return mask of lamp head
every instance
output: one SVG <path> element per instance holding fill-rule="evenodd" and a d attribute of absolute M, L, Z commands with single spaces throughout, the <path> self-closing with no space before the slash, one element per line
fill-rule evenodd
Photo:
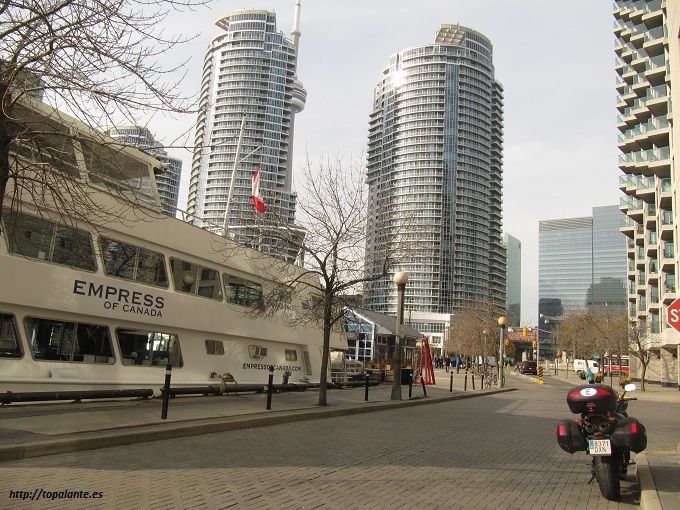
<path fill-rule="evenodd" d="M 398 271 L 394 276 L 393 280 L 395 284 L 399 286 L 403 285 L 407 285 L 406 284 L 408 280 L 408 276 L 405 272 L 401 271 Z"/>
<path fill-rule="evenodd" d="M 507 317 L 503 316 L 502 316 L 498 318 L 498 323 L 501 327 L 505 327 L 507 324 Z"/>

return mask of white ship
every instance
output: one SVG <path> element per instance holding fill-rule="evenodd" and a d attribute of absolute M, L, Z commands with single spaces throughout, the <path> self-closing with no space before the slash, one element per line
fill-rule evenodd
<path fill-rule="evenodd" d="M 50 166 L 49 175 L 37 171 L 33 189 L 8 187 L 3 206 L 2 234 L 0 238 L 0 392 L 18 392 L 152 388 L 157 395 L 164 380 L 166 364 L 172 364 L 172 387 L 215 384 L 215 375 L 224 375 L 239 384 L 267 384 L 269 367 L 273 365 L 278 383 L 288 371 L 291 382 L 319 382 L 323 340 L 322 328 L 304 324 L 294 328 L 287 326 L 297 306 L 312 296 L 297 294 L 291 307 L 272 319 L 255 319 L 250 312 L 273 282 L 264 280 L 253 267 L 263 263 L 265 255 L 200 228 L 162 214 L 153 176 L 160 162 L 136 149 L 125 147 L 44 104 L 32 101 L 14 108 L 28 119 L 34 133 L 49 123 L 51 131 L 62 130 L 66 136 L 44 135 L 38 156 L 34 142 L 15 147 L 14 157 Z M 332 336 L 331 347 L 343 349 L 339 335 Z M 266 265 L 285 264 L 272 257 Z M 60 186 L 59 192 L 51 196 L 49 187 Z M 292 265 L 286 269 L 304 274 L 302 269 Z M 91 203 L 106 214 L 93 214 Z"/>

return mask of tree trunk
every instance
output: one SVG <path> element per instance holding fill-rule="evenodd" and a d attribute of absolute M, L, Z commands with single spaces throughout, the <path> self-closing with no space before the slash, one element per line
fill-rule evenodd
<path fill-rule="evenodd" d="M 332 316 L 330 303 L 333 299 L 326 296 L 324 307 L 323 330 L 323 347 L 321 368 L 318 406 L 327 406 L 327 376 L 329 359 L 330 343 Z"/>

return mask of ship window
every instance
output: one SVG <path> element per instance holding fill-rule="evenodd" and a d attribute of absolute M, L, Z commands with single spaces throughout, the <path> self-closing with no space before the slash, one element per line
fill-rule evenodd
<path fill-rule="evenodd" d="M 66 322 L 40 318 L 28 317 L 26 321 L 29 342 L 34 359 L 68 362 L 102 363 L 113 364 L 114 360 L 108 327 L 83 323 Z"/>
<path fill-rule="evenodd" d="M 249 357 L 258 359 L 263 358 L 267 356 L 267 348 L 255 345 L 249 345 Z"/>
<path fill-rule="evenodd" d="M 297 352 L 296 350 L 286 349 L 285 352 L 285 357 L 286 361 L 297 361 Z"/>
<path fill-rule="evenodd" d="M 18 358 L 22 357 L 22 352 L 18 335 L 15 319 L 13 315 L 9 314 L 0 313 L 0 357 Z"/>
<path fill-rule="evenodd" d="M 262 292 L 262 286 L 258 283 L 246 280 L 239 277 L 225 274 L 224 278 L 227 300 L 227 302 L 249 307 L 258 307 L 262 302 L 263 297 Z"/>
<path fill-rule="evenodd" d="M 87 231 L 61 225 L 45 219 L 11 211 L 4 209 L 3 214 L 3 221 L 7 235 L 9 249 L 11 253 L 80 269 L 94 271 L 96 267 L 94 252 L 91 237 Z"/>
<path fill-rule="evenodd" d="M 167 287 L 168 284 L 163 254 L 108 238 L 100 237 L 99 242 L 101 251 L 104 261 L 104 270 L 107 275 L 156 286 Z"/>
<path fill-rule="evenodd" d="M 177 291 L 218 300 L 222 300 L 222 295 L 219 275 L 218 271 L 185 261 L 179 259 L 171 258 L 170 263 L 171 272 L 175 288 Z"/>
<path fill-rule="evenodd" d="M 173 368 L 183 366 L 183 359 L 181 353 L 178 336 L 174 334 L 163 333 L 146 330 L 137 330 L 117 329 L 117 336 L 118 344 L 122 358 L 122 363 L 125 365 L 166 367 L 169 362 Z"/>
<path fill-rule="evenodd" d="M 224 355 L 224 345 L 222 341 L 206 340 L 205 342 L 207 354 L 216 355 Z"/>

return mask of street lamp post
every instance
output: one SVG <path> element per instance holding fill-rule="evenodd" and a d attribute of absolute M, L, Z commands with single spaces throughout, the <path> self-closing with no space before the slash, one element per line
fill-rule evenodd
<path fill-rule="evenodd" d="M 507 324 L 507 319 L 504 315 L 498 318 L 498 323 L 501 327 L 500 340 L 499 352 L 498 369 L 499 373 L 498 378 L 498 387 L 503 389 L 504 385 L 504 364 L 505 354 L 504 350 L 505 332 L 505 328 Z"/>
<path fill-rule="evenodd" d="M 404 272 L 399 271 L 395 274 L 393 280 L 397 287 L 398 292 L 397 307 L 397 317 L 394 368 L 393 384 L 391 396 L 391 400 L 402 400 L 401 387 L 402 346 L 404 334 L 403 314 L 404 310 L 404 301 L 405 287 L 408 280 L 408 275 Z"/>
<path fill-rule="evenodd" d="M 485 373 L 486 375 L 487 367 L 487 358 L 488 354 L 487 341 L 487 336 L 490 332 L 489 328 L 484 328 L 482 332 L 483 333 L 484 341 L 483 362 L 484 375 Z"/>

